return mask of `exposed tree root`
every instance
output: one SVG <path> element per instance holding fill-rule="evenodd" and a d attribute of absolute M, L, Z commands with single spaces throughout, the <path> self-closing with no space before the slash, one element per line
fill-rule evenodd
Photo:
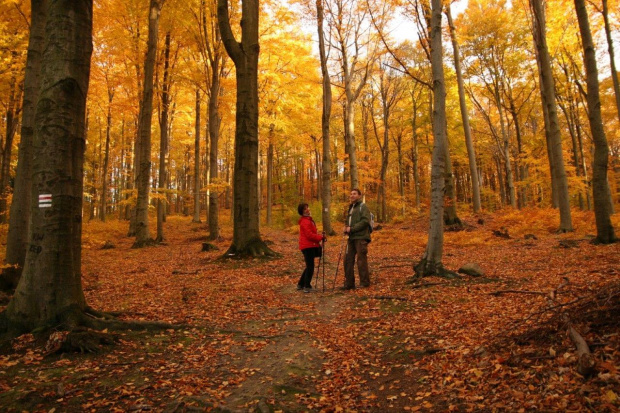
<path fill-rule="evenodd" d="M 269 248 L 259 237 L 247 243 L 247 245 L 243 248 L 239 248 L 233 243 L 222 257 L 224 259 L 232 259 L 255 258 L 278 258 L 282 255 Z"/>
<path fill-rule="evenodd" d="M 133 249 L 140 248 L 157 245 L 158 243 L 157 241 L 151 238 L 150 238 L 146 240 L 137 241 L 133 244 L 131 248 Z"/>
<path fill-rule="evenodd" d="M 435 276 L 452 280 L 453 279 L 459 279 L 462 277 L 455 272 L 445 269 L 441 263 L 430 261 L 426 258 L 422 258 L 418 263 L 413 266 L 414 274 L 415 272 L 414 278 L 421 278 L 431 276 Z"/>

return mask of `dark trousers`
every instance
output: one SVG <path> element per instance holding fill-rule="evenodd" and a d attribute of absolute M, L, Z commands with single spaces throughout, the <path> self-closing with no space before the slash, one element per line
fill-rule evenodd
<path fill-rule="evenodd" d="M 311 281 L 314 273 L 315 261 L 315 257 L 317 256 L 317 252 L 318 248 L 307 248 L 301 251 L 304 257 L 305 264 L 306 266 L 298 282 L 298 286 L 305 288 L 311 288 Z"/>
<path fill-rule="evenodd" d="M 354 240 L 348 240 L 347 249 L 344 265 L 345 271 L 345 288 L 351 288 L 355 287 L 354 266 L 356 257 L 357 255 L 357 263 L 360 285 L 366 287 L 370 285 L 367 257 L 368 249 L 368 241 L 359 239 Z"/>

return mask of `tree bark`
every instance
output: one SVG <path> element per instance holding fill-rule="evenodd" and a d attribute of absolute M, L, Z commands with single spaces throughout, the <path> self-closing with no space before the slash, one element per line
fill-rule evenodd
<path fill-rule="evenodd" d="M 232 31 L 229 18 L 228 0 L 218 0 L 218 21 L 223 43 L 228 54 L 235 64 L 237 85 L 235 144 L 235 161 L 233 189 L 233 242 L 225 254 L 226 258 L 249 256 L 272 256 L 276 254 L 261 240 L 259 228 L 258 191 L 258 58 L 260 49 L 258 39 L 259 17 L 259 7 L 258 0 L 242 0 L 241 33 L 241 42 L 237 42 Z"/>
<path fill-rule="evenodd" d="M 330 124 L 332 105 L 332 94 L 330 77 L 327 65 L 327 58 L 325 48 L 324 30 L 323 26 L 324 20 L 324 15 L 323 0 L 316 0 L 317 16 L 317 26 L 319 42 L 319 51 L 321 67 L 322 81 L 322 116 L 321 120 L 322 142 L 322 172 L 321 182 L 322 186 L 321 190 L 322 204 L 322 221 L 323 231 L 330 235 L 334 234 L 331 223 L 331 188 L 332 176 L 331 172 L 332 166 L 330 140 Z"/>
<path fill-rule="evenodd" d="M 586 6 L 584 0 L 574 0 L 581 36 L 584 53 L 584 64 L 586 71 L 588 118 L 595 148 L 592 167 L 593 171 L 593 179 L 592 177 L 594 208 L 598 241 L 606 244 L 616 242 L 616 238 L 611 220 L 611 214 L 607 176 L 609 149 L 602 121 L 601 108 L 599 93 L 598 72 L 594 45 L 592 38 Z"/>
<path fill-rule="evenodd" d="M 8 223 L 7 197 L 9 190 L 10 167 L 13 147 L 13 142 L 19 121 L 19 116 L 21 109 L 21 104 L 22 95 L 21 91 L 23 87 L 18 82 L 15 76 L 12 76 L 9 82 L 9 96 L 7 108 L 5 115 L 5 135 L 4 144 L 2 147 L 2 152 L 0 168 L 0 223 Z"/>
<path fill-rule="evenodd" d="M 28 243 L 29 223 L 29 216 L 32 179 L 31 175 L 32 155 L 32 145 L 35 123 L 35 111 L 39 95 L 41 64 L 47 14 L 47 0 L 31 0 L 31 20 L 24 86 L 21 133 L 21 138 L 18 151 L 18 158 L 13 197 L 10 209 L 5 262 L 8 266 L 2 272 L 0 279 L 0 290 L 13 290 L 17 285 L 24 265 Z"/>
<path fill-rule="evenodd" d="M 106 119 L 106 131 L 105 148 L 102 175 L 102 189 L 100 205 L 100 219 L 103 223 L 106 221 L 107 207 L 108 177 L 110 144 L 112 117 L 112 108 L 111 108 L 114 95 L 114 89 L 108 86 L 108 107 Z"/>
<path fill-rule="evenodd" d="M 549 133 L 548 140 L 550 161 L 553 165 L 552 170 L 552 177 L 558 197 L 558 204 L 560 211 L 560 232 L 573 231 L 567 179 L 564 165 L 561 136 L 555 97 L 554 82 L 551 67 L 551 61 L 546 42 L 546 29 L 544 8 L 540 0 L 530 0 L 530 5 L 532 12 L 532 28 L 541 82 L 541 98 L 548 115 L 545 119 L 546 123 L 546 129 Z"/>
<path fill-rule="evenodd" d="M 608 0 L 602 0 L 602 7 L 603 5 L 602 13 L 604 20 L 604 24 L 610 62 L 611 73 L 618 116 L 618 120 L 620 121 L 620 85 L 618 77 L 618 73 L 616 68 L 614 51 L 613 44 L 612 31 L 610 26 L 608 8 Z"/>
<path fill-rule="evenodd" d="M 32 197 L 30 205 L 30 215 L 29 246 L 22 276 L 14 296 L 7 308 L 5 314 L 11 329 L 18 331 L 29 331 L 39 326 L 59 322 L 58 317 L 72 308 L 84 310 L 86 306 L 81 281 L 81 228 L 83 185 L 83 167 L 85 143 L 85 113 L 92 48 L 92 0 L 62 0 L 49 2 L 46 19 L 44 50 L 41 62 L 41 87 L 34 120 L 32 171 Z"/>
<path fill-rule="evenodd" d="M 215 27 L 215 37 L 213 58 L 211 60 L 211 77 L 209 103 L 208 112 L 209 110 L 209 137 L 210 141 L 209 150 L 209 184 L 219 183 L 218 154 L 218 146 L 220 130 L 221 118 L 219 114 L 219 106 L 220 84 L 221 75 L 220 65 L 223 65 L 221 51 L 221 42 L 219 32 Z M 209 234 L 208 239 L 213 240 L 219 238 L 219 197 L 220 189 L 210 188 L 209 197 L 209 213 L 208 220 Z"/>
<path fill-rule="evenodd" d="M 171 83 L 169 70 L 170 64 L 170 52 L 171 32 L 166 33 L 164 53 L 164 69 L 162 85 L 161 102 L 160 129 L 160 145 L 158 186 L 157 215 L 156 242 L 160 243 L 165 239 L 164 232 L 164 227 L 166 208 L 166 191 L 168 183 L 168 155 L 169 147 L 168 124 L 170 101 L 170 93 Z"/>
<path fill-rule="evenodd" d="M 200 93 L 198 89 L 196 91 L 196 109 L 194 149 L 194 175 L 193 190 L 194 212 L 192 222 L 199 223 L 201 222 L 200 217 L 200 109 Z"/>
<path fill-rule="evenodd" d="M 460 54 L 454 26 L 451 13 L 450 5 L 448 4 L 445 9 L 448 22 L 453 50 L 455 69 L 459 94 L 459 98 L 460 110 L 463 123 L 466 147 L 468 156 L 470 172 L 472 184 L 472 196 L 474 213 L 480 212 L 481 207 L 479 181 L 477 171 L 477 167 L 475 154 L 469 121 L 469 116 L 465 98 L 465 92 L 461 67 Z"/>
<path fill-rule="evenodd" d="M 149 8 L 149 22 L 147 51 L 144 68 L 144 84 L 139 117 L 137 154 L 140 158 L 136 174 L 137 200 L 136 207 L 136 240 L 133 247 L 139 248 L 153 243 L 149 230 L 148 214 L 151 167 L 151 129 L 153 106 L 153 83 L 155 62 L 158 44 L 159 19 L 164 0 L 151 0 Z"/>
<path fill-rule="evenodd" d="M 433 275 L 446 275 L 447 271 L 443 267 L 442 263 L 443 247 L 443 231 L 444 223 L 443 219 L 444 205 L 445 173 L 447 147 L 445 99 L 446 93 L 444 74 L 441 28 L 442 0 L 431 0 L 432 10 L 430 32 L 431 61 L 433 80 L 434 112 L 433 132 L 434 138 L 434 147 L 432 152 L 430 226 L 427 246 L 422 259 L 413 267 L 417 277 Z"/>

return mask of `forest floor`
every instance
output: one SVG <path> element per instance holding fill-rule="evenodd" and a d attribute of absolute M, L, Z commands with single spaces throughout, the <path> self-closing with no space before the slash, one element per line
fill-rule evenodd
<path fill-rule="evenodd" d="M 321 275 L 316 292 L 306 294 L 294 288 L 304 263 L 297 247 L 296 227 L 287 231 L 263 229 L 263 236 L 283 258 L 272 260 L 218 261 L 231 242 L 231 228 L 225 222 L 222 239 L 214 243 L 220 250 L 201 253 L 206 224 L 192 224 L 187 216 L 168 218 L 165 245 L 132 250 L 125 222 L 85 223 L 83 241 L 83 284 L 88 305 L 103 311 L 121 311 L 125 320 L 160 320 L 184 326 L 158 332 L 108 332 L 117 336 L 119 343 L 103 347 L 98 354 L 48 353 L 44 342 L 26 334 L 15 339 L 9 353 L 0 355 L 0 410 L 11 412 L 205 411 L 360 412 L 412 411 L 617 411 L 620 407 L 620 245 L 593 245 L 589 241 L 594 226 L 591 214 L 574 212 L 575 233 L 554 234 L 557 211 L 526 210 L 465 217 L 466 230 L 445 233 L 444 266 L 454 271 L 467 262 L 478 262 L 486 275 L 450 281 L 433 277 L 412 282 L 412 264 L 424 254 L 428 221 L 421 216 L 410 223 L 387 225 L 374 233 L 369 249 L 372 288 L 344 292 L 332 291 L 341 237 L 334 236 L 326 243 L 325 292 Z M 569 322 L 584 336 L 596 358 L 596 373 L 587 379 L 576 373 L 576 350 L 565 332 Z M 494 237 L 492 230 L 506 232 L 510 238 Z M 101 249 L 107 240 L 116 248 Z M 343 285 L 342 267 L 336 285 Z"/>

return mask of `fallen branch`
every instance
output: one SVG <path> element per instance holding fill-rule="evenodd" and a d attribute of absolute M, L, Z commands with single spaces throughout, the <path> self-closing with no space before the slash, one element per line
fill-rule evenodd
<path fill-rule="evenodd" d="M 578 357 L 577 368 L 578 373 L 585 377 L 591 376 L 595 371 L 596 361 L 589 348 L 585 340 L 576 329 L 569 325 L 568 330 L 569 336 L 576 348 Z"/>
<path fill-rule="evenodd" d="M 405 301 L 409 301 L 409 299 L 408 298 L 393 296 L 372 296 L 371 298 L 382 300 L 396 300 Z"/>
<path fill-rule="evenodd" d="M 411 284 L 412 288 L 418 288 L 431 286 L 442 285 L 449 285 L 452 283 L 442 282 L 436 282 L 432 283 L 427 283 Z"/>
<path fill-rule="evenodd" d="M 501 290 L 489 293 L 489 295 L 500 296 L 498 295 L 512 293 L 520 294 L 541 295 L 546 296 L 544 295 L 548 295 L 548 293 L 537 291 L 517 290 Z"/>

